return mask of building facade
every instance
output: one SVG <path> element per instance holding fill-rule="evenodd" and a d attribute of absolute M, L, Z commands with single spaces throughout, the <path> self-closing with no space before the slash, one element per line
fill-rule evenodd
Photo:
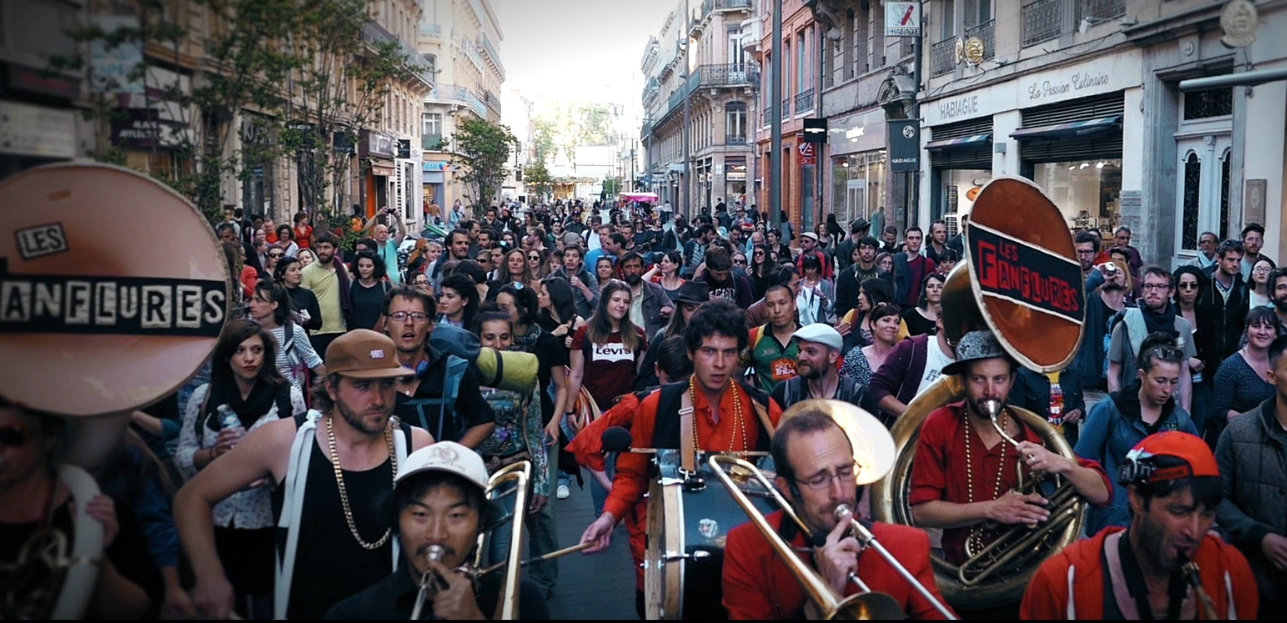
<path fill-rule="evenodd" d="M 457 200 L 470 207 L 477 200 L 457 177 L 450 152 L 444 148 L 443 142 L 451 137 L 464 119 L 481 119 L 500 123 L 502 110 L 500 96 L 505 74 L 498 48 L 503 38 L 492 0 L 421 0 L 424 13 L 419 25 L 418 51 L 431 66 L 435 81 L 424 103 L 420 143 L 423 149 L 422 184 L 425 204 L 434 203 L 449 209 Z"/>
<path fill-rule="evenodd" d="M 1247 30 L 1256 40 L 1243 48 L 1227 46 L 1230 24 L 1221 17 L 1229 2 L 1203 0 L 934 0 L 926 3 L 926 37 L 920 105 L 922 137 L 919 225 L 944 218 L 954 230 L 961 214 L 968 213 L 975 190 L 996 175 L 1022 175 L 1042 187 L 1060 209 L 1070 227 L 1097 227 L 1107 232 L 1124 225 L 1136 233 L 1133 241 L 1148 261 L 1172 265 L 1195 257 L 1199 234 L 1208 231 L 1236 239 L 1245 223 L 1259 222 L 1266 227 L 1266 252 L 1279 260 L 1283 230 L 1284 113 L 1287 85 L 1280 83 L 1182 93 L 1181 80 L 1283 66 L 1287 59 L 1287 45 L 1277 33 L 1286 25 L 1282 2 L 1260 2 L 1259 21 L 1234 22 L 1232 30 Z"/>
<path fill-rule="evenodd" d="M 645 84 L 642 100 L 645 117 L 640 137 L 643 144 L 642 180 L 645 186 L 675 207 L 676 214 L 693 215 L 703 208 L 712 209 L 722 201 L 755 203 L 751 178 L 754 170 L 753 123 L 756 112 L 756 93 L 760 80 L 759 67 L 743 46 L 743 29 L 754 11 L 752 0 L 681 0 L 668 16 L 660 31 L 646 45 L 641 63 Z M 684 201 L 686 187 L 688 202 Z"/>

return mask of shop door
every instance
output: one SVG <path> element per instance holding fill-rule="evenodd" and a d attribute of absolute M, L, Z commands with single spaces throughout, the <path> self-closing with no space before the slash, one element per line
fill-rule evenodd
<path fill-rule="evenodd" d="M 868 213 L 866 204 L 867 190 L 867 180 L 863 179 L 857 180 L 849 180 L 847 183 L 847 196 L 846 207 L 847 211 L 843 219 L 839 222 L 848 223 L 860 216 L 866 217 Z"/>
<path fill-rule="evenodd" d="M 1202 232 L 1214 232 L 1222 239 L 1229 236 L 1230 136 L 1227 132 L 1177 138 L 1177 223 L 1177 261 L 1191 259 L 1197 252 L 1197 241 Z"/>

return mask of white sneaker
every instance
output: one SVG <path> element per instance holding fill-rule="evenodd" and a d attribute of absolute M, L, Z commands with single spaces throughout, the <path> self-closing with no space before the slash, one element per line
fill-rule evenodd
<path fill-rule="evenodd" d="M 567 499 L 570 495 L 570 491 L 568 485 L 558 485 L 556 493 L 556 498 L 560 500 Z"/>

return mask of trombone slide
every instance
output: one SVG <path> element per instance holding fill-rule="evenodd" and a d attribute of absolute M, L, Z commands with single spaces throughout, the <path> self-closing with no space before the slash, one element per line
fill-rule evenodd
<path fill-rule="evenodd" d="M 850 521 L 854 535 L 864 549 L 869 547 L 873 549 L 907 582 L 942 615 L 948 620 L 959 620 L 957 616 L 949 609 L 895 558 L 861 522 L 853 518 L 852 512 L 844 505 L 839 505 L 835 511 L 838 519 Z M 871 592 L 858 579 L 856 574 L 851 573 L 850 578 L 859 588 Z"/>

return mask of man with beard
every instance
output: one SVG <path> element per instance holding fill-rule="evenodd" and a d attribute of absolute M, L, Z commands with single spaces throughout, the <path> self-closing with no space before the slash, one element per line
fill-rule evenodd
<path fill-rule="evenodd" d="M 433 442 L 429 434 L 404 422 L 395 427 L 390 420 L 395 402 L 396 380 L 415 372 L 398 364 L 392 339 L 362 328 L 334 339 L 326 353 L 327 378 L 314 389 L 312 412 L 270 423 L 247 434 L 219 463 L 219 469 L 203 469 L 175 495 L 175 521 L 196 578 L 193 601 L 205 619 L 226 619 L 233 608 L 234 594 L 215 549 L 212 506 L 239 491 L 266 482 L 276 486 L 274 497 L 281 552 L 274 602 L 275 618 L 318 619 L 339 601 L 389 575 L 395 559 L 390 522 L 375 511 L 377 500 L 389 493 L 399 464 L 410 453 Z"/>
<path fill-rule="evenodd" d="M 1113 328 L 1108 353 L 1109 363 L 1107 377 L 1109 392 L 1115 392 L 1132 383 L 1137 376 L 1138 369 L 1136 362 L 1143 340 L 1154 332 L 1165 333 L 1175 338 L 1186 359 L 1197 357 L 1198 352 L 1194 343 L 1194 331 L 1188 320 L 1178 314 L 1176 308 L 1171 302 L 1173 291 L 1173 275 L 1161 267 L 1151 266 L 1145 269 L 1143 277 L 1141 307 L 1127 309 L 1121 321 Z M 1180 375 L 1180 383 L 1176 403 L 1187 412 L 1190 408 L 1192 393 L 1192 378 L 1188 366 L 1183 366 Z"/>
<path fill-rule="evenodd" d="M 1276 267 L 1274 260 L 1260 253 L 1263 247 L 1265 230 L 1263 226 L 1258 223 L 1250 223 L 1244 227 L 1241 233 L 1244 252 L 1240 267 L 1240 272 L 1245 282 L 1250 282 L 1252 270 L 1257 262 L 1263 259 Z"/>
<path fill-rule="evenodd" d="M 1218 463 L 1205 443 L 1194 435 L 1171 430 L 1146 437 L 1129 451 L 1118 482 L 1127 488 L 1132 515 L 1129 528 L 1106 528 L 1091 539 L 1078 541 L 1047 559 L 1032 578 L 1024 597 L 1020 613 L 1024 620 L 1099 620 L 1208 619 L 1190 582 L 1199 581 L 1218 619 L 1254 619 L 1260 603 L 1255 578 L 1243 554 L 1210 532 L 1223 496 Z M 1199 570 L 1189 574 L 1182 566 L 1192 560 Z"/>
<path fill-rule="evenodd" d="M 876 407 L 866 387 L 858 383 L 851 377 L 840 378 L 837 363 L 843 349 L 843 338 L 837 330 L 822 323 L 814 323 L 796 331 L 794 335 L 797 352 L 796 376 L 781 383 L 771 393 L 773 400 L 785 410 L 799 402 L 812 399 L 834 399 L 859 406 L 870 413 L 875 413 Z"/>
<path fill-rule="evenodd" d="M 392 575 L 336 605 L 325 617 L 332 620 L 409 620 L 415 609 L 422 584 L 427 578 L 438 586 L 427 591 L 422 610 L 438 620 L 483 620 L 493 617 L 504 586 L 504 573 L 494 573 L 479 577 L 477 585 L 460 569 L 472 561 L 481 531 L 501 520 L 501 510 L 485 498 L 489 475 L 481 457 L 472 450 L 452 442 L 440 442 L 410 454 L 403 469 L 397 475 L 393 492 L 385 509 L 402 551 L 402 563 Z M 544 593 L 531 579 L 522 579 L 519 588 L 519 620 L 549 620 Z M 430 558 L 431 548 L 442 553 L 437 560 Z"/>
<path fill-rule="evenodd" d="M 318 259 L 302 270 L 300 286 L 312 292 L 316 297 L 322 313 L 322 327 L 310 334 L 310 340 L 316 352 L 325 354 L 329 345 L 347 330 L 346 319 L 352 311 L 350 276 L 343 262 L 338 256 L 339 243 L 330 232 L 323 232 L 314 237 L 313 249 Z"/>
<path fill-rule="evenodd" d="M 1241 271 L 1244 255 L 1244 246 L 1237 241 L 1227 240 L 1218 245 L 1215 264 L 1203 270 L 1212 283 L 1210 287 L 1201 292 L 1195 304 L 1195 315 L 1198 321 L 1197 334 L 1203 341 L 1202 348 L 1205 378 L 1213 379 L 1223 361 L 1240 349 L 1250 303 L 1250 294 L 1248 284 Z"/>
<path fill-rule="evenodd" d="M 707 248 L 716 236 L 714 228 L 705 224 L 697 227 L 694 236 L 684 243 L 684 266 L 683 270 L 685 278 L 691 278 L 697 267 L 706 261 Z"/>
<path fill-rule="evenodd" d="M 764 300 L 768 316 L 768 323 L 749 330 L 749 349 L 746 356 L 745 366 L 752 372 L 755 385 L 766 393 L 773 394 L 780 384 L 797 374 L 798 345 L 794 337 L 800 326 L 797 320 L 796 301 L 789 286 L 774 283 L 766 289 Z"/>
<path fill-rule="evenodd" d="M 642 255 L 629 251 L 619 264 L 626 283 L 632 288 L 632 301 L 630 311 L 630 317 L 635 326 L 644 328 L 646 336 L 654 336 L 669 320 L 675 309 L 664 289 L 660 285 L 642 279 L 644 272 Z"/>
<path fill-rule="evenodd" d="M 968 332 L 956 347 L 957 361 L 943 368 L 943 373 L 960 375 L 967 400 L 946 405 L 932 412 L 922 425 L 911 480 L 909 502 L 916 527 L 943 529 L 944 560 L 957 566 L 996 539 L 1001 532 L 995 527 L 1024 524 L 1033 526 L 1050 519 L 1050 510 L 1041 494 L 1019 494 L 1019 469 L 1060 476 L 1092 505 L 1109 503 L 1112 489 L 1104 470 L 1095 461 L 1070 460 L 1043 447 L 1040 435 L 1007 413 L 1005 407 L 1018 364 L 1006 353 L 991 330 Z M 997 604 L 981 612 L 961 613 L 963 618 L 1015 618 L 1019 603 Z M 1003 407 L 995 427 L 983 402 L 997 400 Z M 999 426 L 1009 438 L 1021 440 L 1017 447 L 1002 437 Z"/>
<path fill-rule="evenodd" d="M 442 269 L 448 262 L 460 262 L 470 259 L 470 235 L 467 229 L 455 229 L 448 234 L 446 244 L 447 252 L 440 255 L 439 259 L 433 266 L 430 272 L 430 278 L 434 285 L 435 291 L 439 289 L 443 278 Z"/>
<path fill-rule="evenodd" d="M 854 572 L 874 591 L 889 595 L 912 620 L 943 620 L 937 609 L 898 575 L 885 558 L 874 554 L 863 555 L 863 547 L 849 532 L 851 522 L 838 520 L 834 511 L 843 504 L 856 513 L 860 482 L 872 482 L 872 478 L 860 472 L 865 466 L 855 466 L 853 442 L 830 415 L 820 410 L 808 410 L 784 422 L 774 435 L 771 452 L 777 469 L 775 485 L 815 538 L 826 538 L 821 545 L 810 544 L 801 530 L 779 510 L 766 516 L 768 523 L 800 553 L 799 558 L 814 569 L 837 597 L 860 593 L 849 579 Z M 786 620 L 805 619 L 813 607 L 800 583 L 761 531 L 749 522 L 729 530 L 723 570 L 723 602 L 732 620 Z M 880 543 L 942 603 L 931 564 L 929 539 L 922 529 L 876 522 L 867 526 Z"/>
<path fill-rule="evenodd" d="M 859 256 L 858 261 L 844 268 L 836 278 L 836 293 L 835 312 L 837 318 L 842 318 L 852 309 L 857 307 L 860 285 L 864 280 L 877 278 L 879 274 L 875 262 L 878 244 L 877 240 L 870 236 L 864 235 L 856 241 Z"/>
<path fill-rule="evenodd" d="M 633 446 L 680 450 L 685 425 L 691 425 L 694 446 L 700 452 L 767 450 L 770 444 L 770 433 L 776 426 L 782 412 L 768 396 L 734 380 L 741 354 L 748 344 L 743 312 L 730 302 L 717 300 L 702 305 L 684 330 L 688 353 L 694 367 L 694 375 L 663 387 L 643 400 L 635 414 L 631 429 Z M 592 554 L 604 551 L 611 543 L 615 524 L 631 510 L 642 511 L 641 503 L 649 488 L 650 459 L 640 453 L 624 453 L 619 456 L 616 475 L 602 514 L 583 533 L 580 543 L 595 542 L 585 553 Z M 725 616 L 717 594 L 684 614 L 698 620 Z M 633 548 L 642 552 L 644 534 L 636 534 Z M 642 590 L 636 592 L 637 604 L 643 604 Z M 646 526 L 646 512 L 638 519 Z"/>
<path fill-rule="evenodd" d="M 705 271 L 701 278 L 708 285 L 712 300 L 721 299 L 727 300 L 732 302 L 742 309 L 748 309 L 754 302 L 751 285 L 748 278 L 734 273 L 731 255 L 726 249 L 717 247 L 706 252 L 705 265 Z"/>
<path fill-rule="evenodd" d="M 1268 279 L 1270 298 L 1279 321 L 1280 328 L 1279 335 L 1287 335 L 1287 267 L 1279 267 L 1270 272 Z"/>
<path fill-rule="evenodd" d="M 385 300 L 385 331 L 394 342 L 395 352 L 398 362 L 416 374 L 398 380 L 395 412 L 402 421 L 420 425 L 432 435 L 435 441 L 454 441 L 474 449 L 493 433 L 493 412 L 482 396 L 477 373 L 467 360 L 440 351 L 429 343 L 434 327 L 436 301 L 428 292 L 404 286 L 390 291 Z"/>
<path fill-rule="evenodd" d="M 907 251 L 894 255 L 894 276 L 895 296 L 894 303 L 905 309 L 912 309 L 918 305 L 922 286 L 926 275 L 935 272 L 936 263 L 921 253 L 923 237 L 923 232 L 918 226 L 912 226 L 907 229 L 904 235 Z"/>

